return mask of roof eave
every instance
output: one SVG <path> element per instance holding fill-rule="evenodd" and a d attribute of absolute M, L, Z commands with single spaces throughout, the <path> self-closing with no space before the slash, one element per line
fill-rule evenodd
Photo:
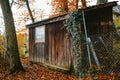
<path fill-rule="evenodd" d="M 68 14 L 63 14 L 65 15 L 61 15 L 47 19 L 42 20 L 31 24 L 26 25 L 27 28 L 30 28 L 38 26 L 43 25 L 50 23 L 57 22 L 58 21 L 65 20 L 67 16 L 66 15 Z M 86 12 L 93 10 L 102 8 L 111 6 L 112 7 L 117 5 L 117 2 L 115 0 L 114 2 L 104 3 L 106 4 L 101 4 L 89 7 L 88 7 L 84 9 L 78 9 L 80 10 L 84 10 Z"/>

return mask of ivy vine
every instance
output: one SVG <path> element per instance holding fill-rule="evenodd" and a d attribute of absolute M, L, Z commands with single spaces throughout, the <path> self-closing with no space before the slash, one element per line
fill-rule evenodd
<path fill-rule="evenodd" d="M 75 10 L 77 11 L 74 11 L 68 14 L 67 17 L 66 21 L 65 26 L 68 32 L 68 36 L 72 36 L 73 40 L 73 49 L 75 53 L 76 57 L 76 64 L 75 68 L 76 66 L 76 71 L 75 71 L 77 76 L 81 75 L 80 74 L 81 68 L 81 50 L 80 46 L 81 42 L 81 35 L 82 35 L 81 31 L 81 27 L 80 23 L 82 22 L 82 12 L 79 10 Z"/>

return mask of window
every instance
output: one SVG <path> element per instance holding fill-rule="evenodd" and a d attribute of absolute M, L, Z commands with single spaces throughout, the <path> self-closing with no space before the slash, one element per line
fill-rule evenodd
<path fill-rule="evenodd" d="M 36 27 L 35 30 L 35 42 L 45 42 L 45 26 L 39 26 L 41 27 Z"/>

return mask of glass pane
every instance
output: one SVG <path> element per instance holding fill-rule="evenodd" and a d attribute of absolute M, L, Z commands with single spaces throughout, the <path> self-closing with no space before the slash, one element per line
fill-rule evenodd
<path fill-rule="evenodd" d="M 39 26 L 41 27 L 36 27 L 35 32 L 35 42 L 45 42 L 45 27 L 43 26 Z"/>

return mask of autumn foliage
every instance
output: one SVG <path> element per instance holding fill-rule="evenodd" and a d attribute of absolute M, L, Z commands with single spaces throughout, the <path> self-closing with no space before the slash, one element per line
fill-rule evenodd
<path fill-rule="evenodd" d="M 0 34 L 0 55 L 4 53 L 5 51 L 5 39 L 4 35 Z"/>
<path fill-rule="evenodd" d="M 36 65 L 35 64 L 30 66 L 29 64 L 28 66 L 28 59 L 26 58 L 27 59 L 23 59 L 21 60 L 26 70 L 25 72 L 17 72 L 13 74 L 9 75 L 9 71 L 2 71 L 4 70 L 0 71 L 0 80 L 78 80 L 75 76 L 67 75 L 60 73 L 61 72 L 52 71 L 46 68 Z"/>
<path fill-rule="evenodd" d="M 79 8 L 85 8 L 86 6 L 86 0 L 80 0 L 82 1 L 76 0 L 52 0 L 51 4 L 52 8 L 52 15 L 51 13 L 50 17 L 53 16 L 64 14 L 70 12 Z M 80 2 L 82 5 L 79 5 Z"/>
<path fill-rule="evenodd" d="M 20 54 L 24 54 L 26 49 L 24 48 L 26 48 L 25 45 L 27 45 L 27 32 L 26 34 L 27 30 L 26 28 L 24 29 L 20 29 L 22 30 L 17 31 L 17 36 L 18 44 L 19 52 Z"/>
<path fill-rule="evenodd" d="M 72 75 L 64 74 L 60 72 L 53 71 L 41 66 L 35 64 L 31 65 L 28 65 L 28 58 L 24 58 L 26 59 L 21 59 L 22 62 L 26 71 L 25 72 L 19 71 L 21 72 L 17 72 L 13 74 L 9 74 L 9 71 L 7 70 L 1 70 L 0 68 L 0 80 L 116 80 L 116 76 L 115 78 L 116 74 L 114 73 L 109 74 L 111 75 L 104 74 L 100 74 L 93 76 L 95 77 L 91 77 L 91 75 L 87 74 L 86 76 L 85 74 L 83 78 L 78 78 Z M 120 77 L 120 74 L 118 74 L 119 75 Z M 119 80 L 118 78 L 117 80 Z"/>

